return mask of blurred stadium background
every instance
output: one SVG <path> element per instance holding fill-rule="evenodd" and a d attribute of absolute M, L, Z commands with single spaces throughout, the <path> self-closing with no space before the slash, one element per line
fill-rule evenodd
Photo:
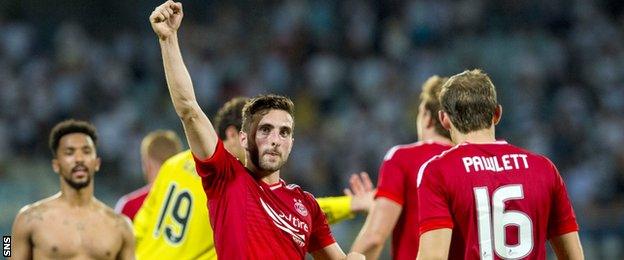
<path fill-rule="evenodd" d="M 504 111 L 497 137 L 549 156 L 559 168 L 567 184 L 581 227 L 581 237 L 588 259 L 624 259 L 624 2 L 613 0 L 593 1 L 435 0 L 413 1 L 313 0 L 279 1 L 185 1 L 185 16 L 180 33 L 183 54 L 203 108 L 212 115 L 229 97 L 271 92 L 292 96 L 296 105 L 295 145 L 283 177 L 320 196 L 339 195 L 350 173 L 366 169 L 375 179 L 383 154 L 395 144 L 415 141 L 415 117 L 421 83 L 431 74 L 450 75 L 469 68 L 483 68 L 496 84 Z M 96 179 L 96 196 L 110 206 L 122 195 L 143 185 L 139 154 L 139 142 L 145 133 L 162 127 L 183 133 L 167 93 L 157 40 L 148 23 L 148 16 L 159 1 L 48 0 L 1 0 L 0 15 L 0 234 L 9 234 L 13 218 L 21 206 L 58 192 L 58 177 L 51 169 L 47 140 L 50 129 L 57 121 L 71 117 L 90 120 L 99 128 L 100 140 L 98 151 L 104 164 Z M 362 223 L 362 217 L 333 227 L 333 231 L 344 249 L 348 250 Z"/>

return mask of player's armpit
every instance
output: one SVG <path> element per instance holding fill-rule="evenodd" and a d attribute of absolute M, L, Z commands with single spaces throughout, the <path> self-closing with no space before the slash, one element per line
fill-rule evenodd
<path fill-rule="evenodd" d="M 448 259 L 449 249 L 452 236 L 452 229 L 443 228 L 441 229 L 437 229 L 425 232 L 421 235 L 420 240 L 419 250 L 417 260 L 429 260 Z"/>
<path fill-rule="evenodd" d="M 551 238 L 550 241 L 552 247 L 558 259 L 569 260 L 567 259 L 573 260 L 584 259 L 584 256 L 578 233 L 579 232 L 572 232 Z"/>
<path fill-rule="evenodd" d="M 17 215 L 13 224 L 12 231 L 12 252 L 11 259 L 32 259 L 32 252 L 33 246 L 31 242 L 31 238 L 32 228 L 31 223 L 33 222 L 27 220 L 28 218 L 32 218 L 37 216 L 33 216 L 33 209 L 28 206 L 24 206 Z"/>
<path fill-rule="evenodd" d="M 365 255 L 367 259 L 378 259 L 384 244 L 396 224 L 402 210 L 402 206 L 392 200 L 382 197 L 377 197 L 363 227 L 353 245 L 351 251 L 361 253 Z"/>

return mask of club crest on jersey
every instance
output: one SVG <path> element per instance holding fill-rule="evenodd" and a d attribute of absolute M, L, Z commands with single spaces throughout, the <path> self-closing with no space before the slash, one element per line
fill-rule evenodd
<path fill-rule="evenodd" d="M 306 216 L 308 215 L 308 212 L 306 208 L 301 201 L 301 200 L 294 199 L 295 202 L 294 207 L 299 214 L 305 217 Z"/>

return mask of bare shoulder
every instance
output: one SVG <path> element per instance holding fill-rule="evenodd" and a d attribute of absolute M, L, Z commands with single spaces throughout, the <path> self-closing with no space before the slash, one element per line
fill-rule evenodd
<path fill-rule="evenodd" d="M 54 209 L 54 206 L 57 202 L 59 196 L 55 195 L 50 197 L 40 200 L 31 204 L 26 205 L 20 209 L 17 215 L 14 223 L 24 227 L 29 227 L 38 223 L 44 222 L 44 215 L 48 212 Z"/>
<path fill-rule="evenodd" d="M 98 200 L 96 203 L 99 211 L 103 213 L 106 217 L 107 221 L 109 221 L 111 225 L 115 227 L 115 228 L 123 233 L 128 232 L 132 232 L 132 223 L 130 219 L 126 216 L 121 214 L 116 213 L 114 210 Z"/>

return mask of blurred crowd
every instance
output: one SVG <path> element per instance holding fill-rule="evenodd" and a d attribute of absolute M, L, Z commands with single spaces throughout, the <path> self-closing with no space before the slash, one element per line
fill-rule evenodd
<path fill-rule="evenodd" d="M 421 83 L 432 74 L 451 75 L 472 68 L 481 68 L 493 78 L 503 110 L 503 119 L 497 129 L 497 137 L 551 157 L 567 184 L 581 227 L 581 237 L 588 259 L 620 259 L 624 258 L 624 57 L 624 2 L 610 0 L 496 1 L 475 0 L 369 1 L 358 0 L 230 1 L 183 1 L 185 17 L 178 38 L 201 105 L 210 116 L 229 98 L 271 92 L 290 96 L 296 103 L 295 146 L 282 176 L 319 196 L 339 195 L 350 173 L 366 169 L 375 178 L 384 153 L 395 144 L 416 141 L 415 120 Z M 0 9 L 0 206 L 0 231 L 7 235 L 18 208 L 58 191 L 58 176 L 51 171 L 47 138 L 52 125 L 69 117 L 94 121 L 100 135 L 99 151 L 104 167 L 96 176 L 96 196 L 111 206 L 119 196 L 141 186 L 139 142 L 148 131 L 166 127 L 184 135 L 168 95 L 157 41 L 146 18 L 158 3 L 153 1 L 126 1 L 112 6 L 108 1 L 57 1 L 33 5 L 30 1 L 8 0 Z M 360 226 L 359 222 L 336 227 L 337 236 L 347 249 Z"/>

